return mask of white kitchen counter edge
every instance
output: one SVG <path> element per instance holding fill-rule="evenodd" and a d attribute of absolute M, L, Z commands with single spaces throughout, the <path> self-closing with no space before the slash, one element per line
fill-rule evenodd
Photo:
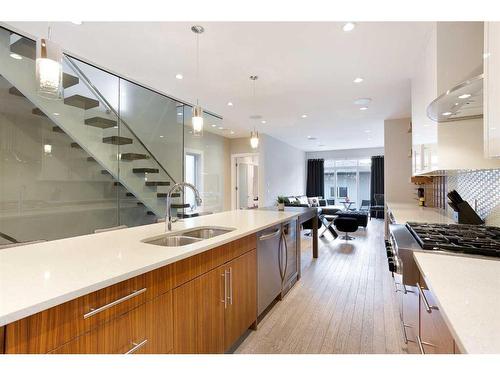
<path fill-rule="evenodd" d="M 0 327 L 29 316 L 101 289 L 181 260 L 236 240 L 294 218 L 300 216 L 301 212 L 285 212 L 278 212 L 281 216 L 263 224 L 262 223 L 246 230 L 242 230 L 238 229 L 237 225 L 229 225 L 237 230 L 216 237 L 186 246 L 186 250 L 180 254 L 167 257 L 160 261 L 149 264 L 93 283 L 80 288 L 39 301 L 11 311 L 5 311 L 0 307 Z M 175 227 L 172 233 L 199 226 L 206 226 L 211 225 L 221 227 L 228 227 L 228 225 L 222 224 L 215 222 L 211 224 L 207 223 L 211 219 L 217 219 L 218 216 L 226 212 L 222 213 L 188 219 L 175 223 Z M 114 234 L 120 234 L 127 230 L 135 230 L 146 227 L 157 226 L 164 228 L 165 223 L 159 223 L 138 227 L 134 227 L 111 232 L 106 232 L 107 235 Z M 78 241 L 80 238 L 97 235 L 87 235 L 59 240 L 56 241 Z M 23 250 L 26 251 L 30 248 L 35 248 L 41 244 L 22 246 Z M 261 211 L 249 210 L 248 212 L 276 212 L 278 211 Z M 2 251 L 12 251 L 16 249 L 20 251 L 21 247 L 9 249 Z M 3 286 L 0 284 L 0 295 L 2 292 Z M 55 241 L 41 243 L 45 245 Z M 195 222 L 203 222 L 198 224 Z"/>

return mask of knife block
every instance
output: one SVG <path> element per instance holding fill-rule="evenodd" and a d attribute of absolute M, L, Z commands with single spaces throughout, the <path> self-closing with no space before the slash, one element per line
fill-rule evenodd
<path fill-rule="evenodd" d="M 457 204 L 458 210 L 458 223 L 461 224 L 470 224 L 477 225 L 484 224 L 484 222 L 471 207 L 468 202 L 464 201 L 462 202 Z"/>

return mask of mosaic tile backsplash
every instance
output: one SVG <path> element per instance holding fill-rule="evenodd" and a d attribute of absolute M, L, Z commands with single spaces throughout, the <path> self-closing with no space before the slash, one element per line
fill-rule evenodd
<path fill-rule="evenodd" d="M 477 212 L 480 217 L 486 220 L 487 225 L 500 226 L 500 169 L 493 169 L 491 170 L 485 170 L 465 171 L 461 172 L 456 175 L 451 175 L 447 177 L 447 191 L 455 189 L 474 209 L 475 203 L 477 201 Z"/>

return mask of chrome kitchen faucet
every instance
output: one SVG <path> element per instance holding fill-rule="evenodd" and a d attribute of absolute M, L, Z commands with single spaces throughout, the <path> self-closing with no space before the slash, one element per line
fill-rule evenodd
<path fill-rule="evenodd" d="M 202 200 L 199 192 L 197 188 L 193 184 L 186 182 L 178 182 L 168 191 L 166 203 L 167 204 L 165 222 L 166 220 L 166 231 L 172 231 L 172 225 L 173 219 L 171 213 L 171 196 L 175 191 L 179 190 L 183 187 L 188 187 L 192 189 L 195 195 L 195 204 L 198 206 L 202 204 Z"/>

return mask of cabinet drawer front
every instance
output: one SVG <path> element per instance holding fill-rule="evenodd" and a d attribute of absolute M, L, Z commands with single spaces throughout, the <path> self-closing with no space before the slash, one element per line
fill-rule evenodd
<path fill-rule="evenodd" d="M 166 266 L 78 298 L 33 315 L 10 324 L 6 328 L 5 351 L 11 354 L 46 353 L 95 328 L 100 325 L 125 313 L 171 289 L 171 266 Z"/>
<path fill-rule="evenodd" d="M 50 352 L 52 354 L 131 354 L 145 349 L 149 343 L 146 333 L 146 305 L 142 305 L 125 314 L 73 340 Z"/>
<path fill-rule="evenodd" d="M 86 329 L 89 330 L 134 308 L 146 302 L 146 293 L 148 290 L 146 283 L 146 278 L 144 274 L 127 280 L 95 292 L 90 294 L 90 306 L 83 316 Z"/>

